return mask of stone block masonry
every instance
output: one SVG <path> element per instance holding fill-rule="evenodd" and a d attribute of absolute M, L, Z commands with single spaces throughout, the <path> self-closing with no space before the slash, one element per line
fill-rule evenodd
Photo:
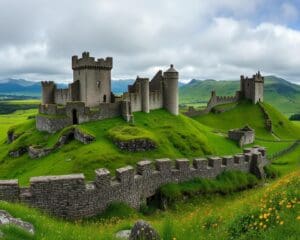
<path fill-rule="evenodd" d="M 139 208 L 141 204 L 146 202 L 147 198 L 152 197 L 157 191 L 161 185 L 168 183 L 177 183 L 190 180 L 197 177 L 210 178 L 215 177 L 225 170 L 238 170 L 252 173 L 259 177 L 263 177 L 263 167 L 267 162 L 265 149 L 261 147 L 250 148 L 244 149 L 244 153 L 233 156 L 200 158 L 195 158 L 191 167 L 189 159 L 176 159 L 175 164 L 169 159 L 158 159 L 153 163 L 147 160 L 141 161 L 137 163 L 136 171 L 132 166 L 127 166 L 116 170 L 116 174 L 113 178 L 107 169 L 97 169 L 95 172 L 96 176 L 94 181 L 86 183 L 85 178 L 83 174 L 76 174 L 60 176 L 51 176 L 31 177 L 29 187 L 20 188 L 17 180 L 6 180 L 0 181 L 0 200 L 11 201 L 20 201 L 59 217 L 70 219 L 77 219 L 94 216 L 104 211 L 109 204 L 115 201 L 124 202 L 135 208 Z"/>

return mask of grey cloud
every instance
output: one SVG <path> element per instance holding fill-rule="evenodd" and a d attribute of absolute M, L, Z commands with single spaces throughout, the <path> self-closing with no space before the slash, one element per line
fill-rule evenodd
<path fill-rule="evenodd" d="M 290 29 L 279 24 L 252 22 L 256 18 L 255 14 L 270 0 L 256 0 L 250 1 L 226 0 L 221 2 L 216 0 L 204 1 L 193 0 L 185 1 L 178 0 L 150 1 L 95 0 L 79 1 L 63 0 L 59 1 L 33 0 L 22 1 L 10 0 L 1 0 L 0 9 L 7 9 L 0 16 L 0 62 L 0 77 L 15 76 L 32 78 L 36 80 L 46 79 L 61 81 L 70 80 L 72 76 L 70 62 L 72 55 L 80 55 L 82 51 L 89 50 L 94 57 L 114 56 L 113 78 L 134 77 L 138 75 L 146 75 L 150 77 L 160 68 L 165 68 L 172 62 L 180 71 L 182 79 L 211 77 L 221 79 L 238 77 L 242 73 L 250 73 L 260 68 L 266 72 L 274 74 L 284 75 L 297 82 L 300 62 L 298 54 L 300 49 L 299 31 Z M 295 11 L 289 4 L 285 11 Z"/>

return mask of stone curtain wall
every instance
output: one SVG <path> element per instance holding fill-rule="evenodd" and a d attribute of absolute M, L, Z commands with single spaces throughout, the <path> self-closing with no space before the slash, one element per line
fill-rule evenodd
<path fill-rule="evenodd" d="M 217 96 L 214 91 L 213 91 L 210 99 L 207 104 L 207 106 L 205 109 L 197 110 L 193 107 L 189 107 L 188 111 L 184 113 L 186 116 L 193 117 L 203 115 L 209 113 L 212 109 L 213 107 L 224 104 L 233 103 L 239 101 L 240 97 L 240 93 L 241 92 L 237 91 L 235 96 Z"/>
<path fill-rule="evenodd" d="M 19 201 L 41 209 L 56 216 L 71 219 L 76 219 L 87 217 L 94 216 L 104 211 L 111 202 L 118 201 L 124 202 L 135 208 L 146 202 L 146 199 L 154 195 L 160 186 L 167 183 L 176 182 L 174 183 L 190 180 L 196 177 L 211 178 L 215 177 L 225 170 L 239 170 L 252 173 L 259 177 L 263 177 L 263 166 L 267 164 L 265 149 L 260 147 L 244 149 L 244 153 L 231 156 L 221 157 L 195 158 L 191 167 L 188 159 L 177 159 L 173 167 L 174 162 L 169 159 L 159 159 L 154 162 L 155 169 L 151 161 L 141 161 L 137 163 L 136 170 L 132 166 L 116 169 L 116 175 L 113 179 L 108 169 L 99 169 L 95 171 L 96 175 L 95 181 L 86 184 L 84 174 L 76 174 L 60 176 L 52 176 L 34 177 L 30 179 L 30 186 L 25 188 L 19 188 L 17 180 L 8 180 L 0 181 L 0 200 L 13 201 Z"/>
<path fill-rule="evenodd" d="M 269 115 L 261 103 L 259 101 L 259 106 L 261 110 L 263 113 L 264 118 L 265 122 L 265 129 L 270 132 L 272 132 L 272 121 Z"/>

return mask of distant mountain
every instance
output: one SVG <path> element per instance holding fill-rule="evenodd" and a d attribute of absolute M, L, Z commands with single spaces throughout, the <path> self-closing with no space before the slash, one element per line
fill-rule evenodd
<path fill-rule="evenodd" d="M 127 92 L 128 88 L 128 84 L 129 85 L 133 84 L 135 80 L 131 79 L 126 79 L 124 80 L 112 80 L 112 91 L 116 94 L 122 94 L 123 92 Z"/>
<path fill-rule="evenodd" d="M 265 76 L 264 99 L 277 108 L 282 112 L 287 115 L 291 115 L 293 113 L 300 112 L 300 86 L 292 83 L 284 79 L 273 76 Z M 189 83 L 185 85 L 180 88 L 180 103 L 204 102 L 208 100 L 210 96 L 211 91 L 215 90 L 217 94 L 222 96 L 233 95 L 240 87 L 240 82 L 236 80 L 224 80 L 220 81 L 212 80 L 198 80 L 192 79 Z"/>
<path fill-rule="evenodd" d="M 0 95 L 14 95 L 21 96 L 19 95 L 28 96 L 32 96 L 36 97 L 41 96 L 41 86 L 40 82 L 28 81 L 29 80 L 19 79 L 15 79 L 7 78 L 9 79 L 4 79 L 0 80 Z M 133 84 L 135 80 L 131 79 L 121 79 L 119 80 L 112 80 L 112 91 L 117 94 L 120 94 L 127 91 L 128 89 L 128 85 Z M 65 84 L 59 83 L 58 86 L 60 88 L 67 88 L 69 84 Z M 183 83 L 179 83 L 179 86 L 185 85 Z"/>

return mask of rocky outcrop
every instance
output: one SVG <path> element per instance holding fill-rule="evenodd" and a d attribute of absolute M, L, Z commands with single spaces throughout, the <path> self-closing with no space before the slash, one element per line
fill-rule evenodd
<path fill-rule="evenodd" d="M 95 140 L 95 137 L 89 134 L 83 132 L 76 128 L 74 128 L 74 139 L 75 139 L 81 142 L 81 143 L 88 144 L 89 144 Z"/>
<path fill-rule="evenodd" d="M 13 130 L 9 130 L 7 133 L 7 143 L 9 144 L 16 140 L 21 134 L 16 134 Z"/>
<path fill-rule="evenodd" d="M 142 220 L 140 220 L 136 222 L 133 228 L 129 237 L 129 240 L 160 240 L 160 237 L 154 228 L 148 223 Z"/>
<path fill-rule="evenodd" d="M 0 210 L 0 226 L 3 225 L 13 225 L 18 227 L 26 231 L 31 234 L 34 234 L 35 232 L 34 226 L 30 223 L 22 220 L 21 219 L 12 217 L 9 213 L 3 210 Z"/>
<path fill-rule="evenodd" d="M 15 150 L 9 152 L 9 156 L 14 157 L 12 158 L 16 158 L 21 156 L 27 152 L 27 148 L 28 147 L 25 146 L 21 147 Z"/>
<path fill-rule="evenodd" d="M 153 150 L 157 148 L 156 143 L 148 139 L 133 139 L 135 140 L 125 141 L 115 141 L 115 144 L 122 150 L 132 152 L 140 152 Z"/>
<path fill-rule="evenodd" d="M 36 146 L 32 146 L 28 147 L 28 153 L 30 157 L 30 158 L 34 159 L 35 158 L 39 158 L 47 155 L 51 153 L 54 149 L 55 148 L 43 148 Z"/>

